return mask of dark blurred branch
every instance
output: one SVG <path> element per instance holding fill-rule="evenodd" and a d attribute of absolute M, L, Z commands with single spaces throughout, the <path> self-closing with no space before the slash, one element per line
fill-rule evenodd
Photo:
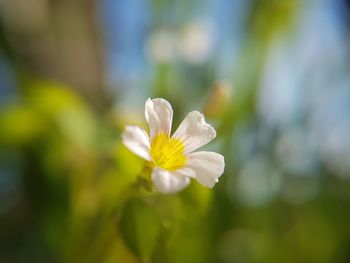
<path fill-rule="evenodd" d="M 96 19 L 96 7 L 97 3 L 93 0 L 88 1 L 52 0 L 15 0 L 2 2 L 0 6 L 0 12 L 4 27 L 2 42 L 7 43 L 7 47 L 13 55 L 13 64 L 26 72 L 65 83 L 75 89 L 87 99 L 95 109 L 102 110 L 108 106 L 108 102 L 104 87 L 104 74 L 103 51 L 100 41 L 100 29 Z"/>

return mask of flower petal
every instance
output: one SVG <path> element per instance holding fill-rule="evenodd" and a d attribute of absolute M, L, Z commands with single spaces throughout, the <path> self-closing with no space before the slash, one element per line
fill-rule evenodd
<path fill-rule="evenodd" d="M 189 177 L 179 174 L 175 171 L 169 171 L 162 169 L 156 166 L 153 170 L 151 177 L 154 184 L 156 188 L 159 192 L 166 193 L 175 193 L 182 190 L 183 189 L 190 183 L 190 181 Z"/>
<path fill-rule="evenodd" d="M 171 129 L 172 124 L 173 112 L 172 108 L 169 102 L 164 99 L 160 98 L 154 99 L 147 99 L 145 106 L 145 117 L 148 123 L 150 131 L 150 137 L 151 139 L 155 136 L 161 132 L 170 135 Z"/>
<path fill-rule="evenodd" d="M 204 115 L 197 111 L 192 111 L 187 115 L 178 128 L 172 137 L 180 139 L 184 142 L 185 148 L 185 153 L 189 153 L 202 146 L 206 144 L 215 138 L 216 134 L 215 130 L 212 126 L 205 122 Z"/>
<path fill-rule="evenodd" d="M 146 132 L 142 129 L 136 126 L 126 126 L 124 131 L 122 135 L 123 143 L 128 149 L 137 155 L 146 160 L 151 161 L 150 150 L 150 140 Z"/>
<path fill-rule="evenodd" d="M 186 168 L 187 168 L 193 171 L 193 173 L 186 173 L 191 177 L 195 179 L 204 186 L 212 188 L 218 181 L 218 179 L 222 174 L 224 170 L 225 163 L 224 161 L 224 157 L 220 154 L 214 152 L 203 151 L 191 153 L 187 155 L 188 158 Z"/>

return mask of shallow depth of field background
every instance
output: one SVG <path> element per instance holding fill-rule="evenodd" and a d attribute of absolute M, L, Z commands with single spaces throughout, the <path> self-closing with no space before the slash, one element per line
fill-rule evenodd
<path fill-rule="evenodd" d="M 176 0 L 103 0 L 99 1 L 45 0 L 0 0 L 0 262 L 152 262 L 189 263 L 216 262 L 220 263 L 281 262 L 350 262 L 350 3 L 346 0 Z M 174 129 L 190 110 L 200 110 L 217 130 L 217 138 L 205 148 L 223 153 L 226 163 L 225 172 L 214 189 L 206 189 L 194 181 L 185 191 L 175 195 L 162 195 L 141 189 L 136 184 L 144 162 L 122 146 L 120 135 L 125 124 L 135 124 L 146 128 L 144 117 L 144 102 L 149 97 L 163 97 L 170 101 L 174 109 Z"/>

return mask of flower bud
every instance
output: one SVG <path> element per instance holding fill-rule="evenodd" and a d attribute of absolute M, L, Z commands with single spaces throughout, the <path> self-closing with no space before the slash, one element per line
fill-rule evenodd
<path fill-rule="evenodd" d="M 223 115 L 226 111 L 229 105 L 231 99 L 232 93 L 232 89 L 230 85 L 226 82 L 222 81 L 216 81 L 212 86 L 210 90 L 209 95 L 203 107 L 203 111 L 206 116 L 210 118 L 218 118 Z"/>

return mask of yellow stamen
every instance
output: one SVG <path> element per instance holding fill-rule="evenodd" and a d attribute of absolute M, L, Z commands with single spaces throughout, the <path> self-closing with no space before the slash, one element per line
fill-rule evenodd
<path fill-rule="evenodd" d="M 178 169 L 182 167 L 186 164 L 187 159 L 184 153 L 185 148 L 183 142 L 179 139 L 174 138 L 170 138 L 166 133 L 160 133 L 152 139 L 151 146 L 151 154 L 153 161 L 154 165 L 162 168 L 168 170 L 174 170 Z"/>

